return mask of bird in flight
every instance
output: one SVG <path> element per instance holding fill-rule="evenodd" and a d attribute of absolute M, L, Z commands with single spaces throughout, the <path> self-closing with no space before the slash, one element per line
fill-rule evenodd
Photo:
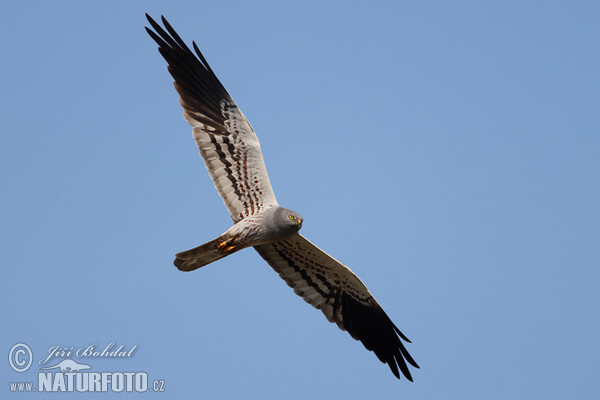
<path fill-rule="evenodd" d="M 184 110 L 184 117 L 193 128 L 193 136 L 210 175 L 232 218 L 234 225 L 217 238 L 196 248 L 176 254 L 175 265 L 181 271 L 192 271 L 247 247 L 253 247 L 294 291 L 313 307 L 320 309 L 328 320 L 347 332 L 376 355 L 381 362 L 386 363 L 397 378 L 402 374 L 412 382 L 412 377 L 407 364 L 420 368 L 405 348 L 403 341 L 411 342 L 394 324 L 363 283 L 350 269 L 310 242 L 299 233 L 304 219 L 296 212 L 279 206 L 269 180 L 258 139 L 251 125 L 216 76 L 195 43 L 192 42 L 194 54 L 163 16 L 164 29 L 147 14 L 145 14 L 153 30 L 146 27 L 146 31 L 158 45 L 160 53 L 168 63 L 168 70 L 174 79 L 174 85 L 180 97 L 179 101 Z"/>

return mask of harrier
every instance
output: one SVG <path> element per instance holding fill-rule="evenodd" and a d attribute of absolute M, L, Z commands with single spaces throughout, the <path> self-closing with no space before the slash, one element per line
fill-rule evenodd
<path fill-rule="evenodd" d="M 147 32 L 158 45 L 160 53 L 168 63 L 168 70 L 174 79 L 174 85 L 179 95 L 185 118 L 193 128 L 193 136 L 211 177 L 233 220 L 233 226 L 214 240 L 193 249 L 176 254 L 174 265 L 182 271 L 192 271 L 247 247 L 253 247 L 294 291 L 315 308 L 320 309 L 328 320 L 335 323 L 370 350 L 374 352 L 381 362 L 386 363 L 396 377 L 400 378 L 399 370 L 408 380 L 413 381 L 407 363 L 419 369 L 401 341 L 411 342 L 394 324 L 359 278 L 347 267 L 298 234 L 304 219 L 296 212 L 279 206 L 269 180 L 258 139 L 251 125 L 213 72 L 196 44 L 192 42 L 195 55 L 188 47 L 163 16 L 164 29 L 146 14 L 152 29 L 146 28 Z"/>

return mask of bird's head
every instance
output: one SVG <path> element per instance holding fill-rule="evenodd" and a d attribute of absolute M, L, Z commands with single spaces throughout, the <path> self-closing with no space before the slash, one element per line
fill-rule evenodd
<path fill-rule="evenodd" d="M 291 233 L 298 232 L 302 226 L 303 219 L 300 214 L 292 210 L 280 208 L 277 213 L 277 220 L 278 224 L 282 229 Z"/>
<path fill-rule="evenodd" d="M 287 218 L 289 222 L 292 226 L 297 226 L 298 231 L 302 226 L 303 220 L 303 218 L 296 212 L 291 210 L 287 210 L 289 211 Z"/>

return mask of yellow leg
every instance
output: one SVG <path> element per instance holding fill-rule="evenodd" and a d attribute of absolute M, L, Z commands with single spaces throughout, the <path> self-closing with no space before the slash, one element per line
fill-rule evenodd
<path fill-rule="evenodd" d="M 234 245 L 230 245 L 231 239 L 229 239 L 218 244 L 217 247 L 218 249 L 223 251 L 225 252 L 229 252 L 235 249 L 237 247 Z"/>

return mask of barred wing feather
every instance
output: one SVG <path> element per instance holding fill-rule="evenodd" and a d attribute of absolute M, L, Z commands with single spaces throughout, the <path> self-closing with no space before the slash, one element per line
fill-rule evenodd
<path fill-rule="evenodd" d="M 159 51 L 168 63 L 168 70 L 175 80 L 174 85 L 180 96 L 180 103 L 184 110 L 184 117 L 193 128 L 193 135 L 210 175 L 234 222 L 238 221 L 247 216 L 252 215 L 269 206 L 277 204 L 267 173 L 258 139 L 252 127 L 234 101 L 215 75 L 194 42 L 195 56 L 166 20 L 162 18 L 166 31 L 150 17 L 146 15 L 154 31 L 145 28 L 159 46 Z"/>
<path fill-rule="evenodd" d="M 410 382 L 412 378 L 406 362 L 417 368 L 418 366 L 406 349 L 401 340 L 410 342 L 393 323 L 362 282 L 350 269 L 323 251 L 299 234 L 295 234 L 292 238 L 254 247 L 256 250 L 273 268 L 288 285 L 309 304 L 322 311 L 328 320 L 337 324 L 340 329 L 345 330 L 355 339 L 361 341 L 368 350 L 372 350 L 380 360 L 388 365 L 395 376 L 399 378 L 399 369 Z"/>

